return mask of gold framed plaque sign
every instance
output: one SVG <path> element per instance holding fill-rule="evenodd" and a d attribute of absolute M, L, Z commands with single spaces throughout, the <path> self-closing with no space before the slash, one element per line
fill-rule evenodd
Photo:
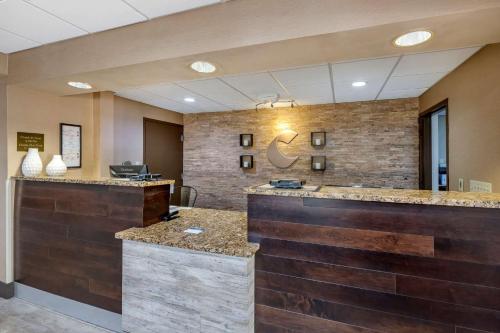
<path fill-rule="evenodd" d="M 63 160 L 68 168 L 82 168 L 82 129 L 81 125 L 79 125 L 60 123 L 60 151 Z"/>
<path fill-rule="evenodd" d="M 44 134 L 37 133 L 17 132 L 17 152 L 27 152 L 29 148 L 37 148 L 39 152 L 44 152 Z"/>

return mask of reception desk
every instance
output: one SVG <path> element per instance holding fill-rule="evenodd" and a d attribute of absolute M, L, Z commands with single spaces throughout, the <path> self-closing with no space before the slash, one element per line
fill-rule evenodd
<path fill-rule="evenodd" d="M 261 244 L 256 257 L 256 332 L 369 332 L 392 333 L 412 332 L 449 333 L 500 332 L 500 194 L 491 194 L 380 189 L 363 189 L 324 187 L 316 191 L 271 189 L 264 187 L 255 187 L 248 190 L 248 222 L 249 240 Z"/>
<path fill-rule="evenodd" d="M 15 210 L 14 214 L 15 254 L 15 279 L 17 283 L 116 313 L 122 313 L 122 242 L 114 238 L 115 233 L 131 227 L 145 227 L 160 222 L 169 210 L 170 186 L 175 182 L 170 180 L 139 182 L 110 179 L 78 179 L 41 177 L 37 178 L 28 178 L 20 177 L 15 179 Z"/>

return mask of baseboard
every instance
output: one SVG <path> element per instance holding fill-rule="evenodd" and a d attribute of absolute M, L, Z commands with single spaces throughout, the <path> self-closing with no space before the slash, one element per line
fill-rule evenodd
<path fill-rule="evenodd" d="M 3 298 L 8 299 L 14 297 L 15 289 L 14 284 L 13 282 L 8 284 L 1 282 L 0 283 L 0 297 Z"/>
<path fill-rule="evenodd" d="M 121 315 L 102 309 L 86 304 L 75 301 L 18 283 L 15 283 L 15 295 L 16 297 L 52 310 L 60 313 L 103 328 L 116 332 L 122 332 L 121 325 Z"/>

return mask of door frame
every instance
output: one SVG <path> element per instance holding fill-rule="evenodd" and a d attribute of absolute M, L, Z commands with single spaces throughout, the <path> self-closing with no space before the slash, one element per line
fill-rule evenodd
<path fill-rule="evenodd" d="M 424 150 L 425 143 L 424 136 L 424 124 L 425 118 L 429 118 L 431 114 L 443 108 L 446 108 L 446 145 L 447 179 L 446 191 L 449 191 L 450 185 L 450 178 L 449 141 L 449 115 L 450 111 L 449 108 L 448 97 L 442 101 L 434 105 L 427 109 L 423 112 L 419 114 L 418 122 L 419 124 L 419 189 L 425 189 L 424 178 L 425 161 Z"/>

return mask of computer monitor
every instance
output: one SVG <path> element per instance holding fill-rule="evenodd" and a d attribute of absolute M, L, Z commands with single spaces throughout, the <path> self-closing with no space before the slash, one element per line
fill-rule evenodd
<path fill-rule="evenodd" d="M 149 173 L 147 165 L 111 165 L 110 168 L 110 173 L 111 177 L 118 178 L 128 178 Z"/>

